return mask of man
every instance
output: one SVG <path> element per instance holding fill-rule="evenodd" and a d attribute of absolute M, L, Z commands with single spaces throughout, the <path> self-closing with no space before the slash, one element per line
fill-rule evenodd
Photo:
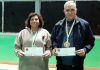
<path fill-rule="evenodd" d="M 84 70 L 84 66 L 83 68 L 84 63 L 84 59 L 87 53 L 90 52 L 91 49 L 93 48 L 95 39 L 94 40 L 93 34 L 89 25 L 88 22 L 81 18 L 80 18 L 76 15 L 77 13 L 76 3 L 73 1 L 67 1 L 64 5 L 64 10 L 65 18 L 56 23 L 52 31 L 51 37 L 52 43 L 52 54 L 55 55 L 56 53 L 56 48 L 66 48 L 75 47 L 76 52 L 75 54 L 77 55 L 73 56 L 56 56 L 57 64 L 57 70 Z M 68 53 L 67 51 L 64 53 Z"/>

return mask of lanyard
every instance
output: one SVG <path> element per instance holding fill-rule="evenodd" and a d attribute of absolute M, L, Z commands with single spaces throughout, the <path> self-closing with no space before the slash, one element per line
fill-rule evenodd
<path fill-rule="evenodd" d="M 34 35 L 31 29 L 32 39 L 32 48 L 35 44 L 35 41 L 38 33 L 37 31 Z"/>
<path fill-rule="evenodd" d="M 67 43 L 69 38 L 69 37 L 72 31 L 73 27 L 75 23 L 75 20 L 74 20 L 70 29 L 68 33 L 68 28 L 67 24 L 68 24 L 66 20 L 66 29 L 67 39 Z"/>

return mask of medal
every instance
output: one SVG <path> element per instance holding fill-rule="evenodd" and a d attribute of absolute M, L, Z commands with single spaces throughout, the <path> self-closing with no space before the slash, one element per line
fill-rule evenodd
<path fill-rule="evenodd" d="M 67 49 L 70 45 L 70 44 L 67 40 L 64 44 L 64 45 Z"/>
<path fill-rule="evenodd" d="M 72 31 L 73 27 L 75 23 L 75 20 L 74 20 L 71 27 L 69 31 L 68 32 L 67 20 L 66 23 L 66 30 L 67 40 L 64 44 L 64 45 L 66 48 L 70 47 L 69 37 Z"/>
<path fill-rule="evenodd" d="M 38 30 L 34 35 L 31 29 L 32 37 L 33 35 L 32 40 L 32 47 L 36 47 L 35 43 L 38 32 Z"/>

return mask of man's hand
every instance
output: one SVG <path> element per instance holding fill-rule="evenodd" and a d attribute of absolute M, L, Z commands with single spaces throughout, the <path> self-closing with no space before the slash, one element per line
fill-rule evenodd
<path fill-rule="evenodd" d="M 76 51 L 76 54 L 80 56 L 85 56 L 85 52 L 84 49 L 80 49 Z"/>
<path fill-rule="evenodd" d="M 52 51 L 52 55 L 56 55 L 55 56 L 57 55 L 56 49 L 55 47 Z"/>

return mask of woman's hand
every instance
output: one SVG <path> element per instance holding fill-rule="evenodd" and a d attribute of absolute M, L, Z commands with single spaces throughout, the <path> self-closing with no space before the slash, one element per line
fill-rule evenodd
<path fill-rule="evenodd" d="M 18 56 L 21 57 L 25 56 L 25 53 L 21 51 L 18 51 Z"/>
<path fill-rule="evenodd" d="M 46 50 L 43 55 L 43 59 L 47 60 L 51 55 L 51 54 L 50 50 Z"/>

